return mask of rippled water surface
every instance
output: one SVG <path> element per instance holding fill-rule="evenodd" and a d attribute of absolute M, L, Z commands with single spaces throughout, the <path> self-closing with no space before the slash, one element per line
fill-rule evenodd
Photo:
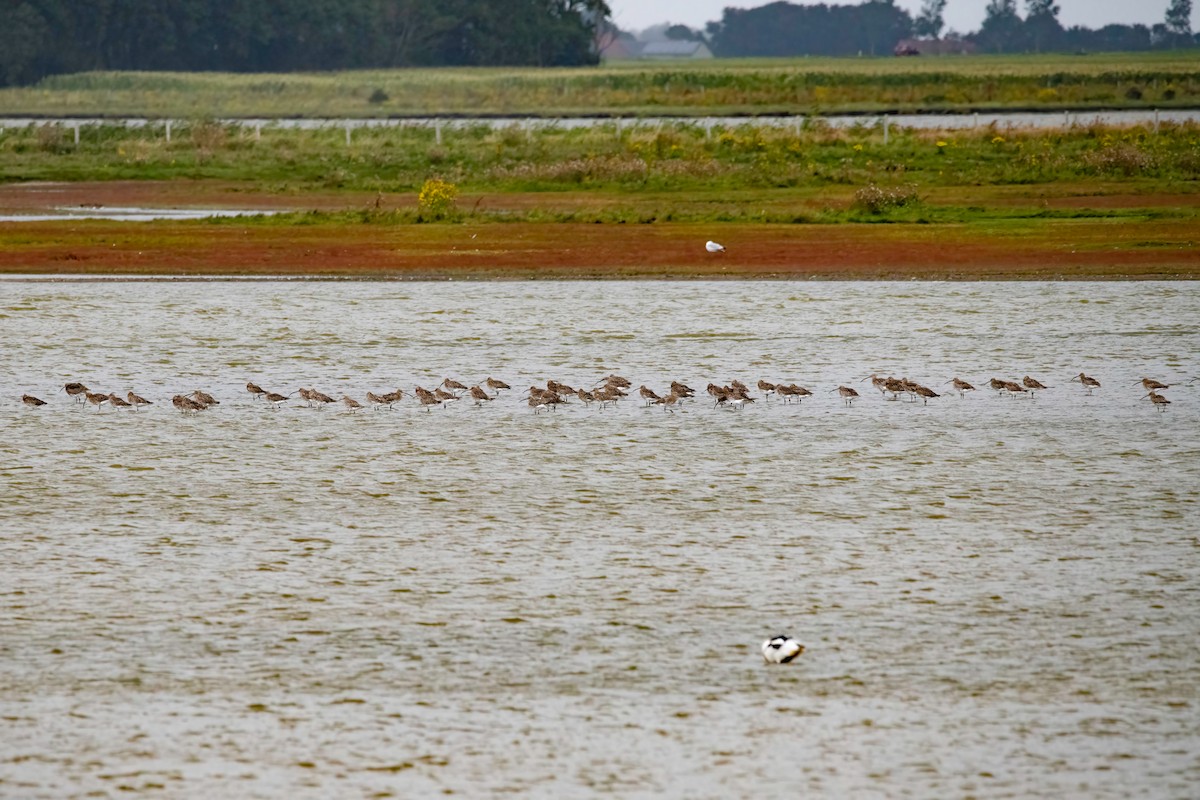
<path fill-rule="evenodd" d="M 1200 288 L 1197 284 L 663 283 L 3 283 L 0 296 L 0 796 L 344 797 L 523 796 L 1191 798 L 1200 784 L 1199 384 Z M 548 379 L 586 385 L 613 371 L 650 386 L 793 380 L 817 392 L 800 406 L 760 401 L 740 413 L 697 401 L 672 414 L 637 404 L 533 414 L 516 391 Z M 285 394 L 307 385 L 339 397 L 493 375 L 518 389 L 487 405 L 346 414 L 292 403 L 273 413 L 243 390 L 248 379 Z M 1029 374 L 1054 387 L 1035 400 L 1002 398 L 987 390 L 920 403 L 890 402 L 857 380 L 873 372 L 908 376 L 936 388 L 956 375 L 977 384 Z M 138 414 L 77 407 L 58 388 L 69 380 L 157 402 Z M 764 667 L 759 642 L 786 630 L 809 645 L 795 665 Z M 168 398 L 200 387 L 223 402 L 203 415 L 182 416 Z M 1161 414 L 1134 383 L 1145 375 L 1173 384 Z M 1083 370 L 1104 384 L 1091 395 L 1067 379 Z M 842 382 L 863 392 L 851 408 L 829 391 Z M 50 401 L 37 411 L 20 405 L 23 391 Z"/>

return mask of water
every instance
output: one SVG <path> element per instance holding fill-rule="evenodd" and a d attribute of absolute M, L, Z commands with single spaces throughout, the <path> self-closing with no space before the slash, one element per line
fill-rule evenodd
<path fill-rule="evenodd" d="M 1198 560 L 1200 383 L 1166 390 L 1173 405 L 1160 414 L 1133 384 L 1144 375 L 1179 384 L 1200 372 L 1200 287 L 1191 283 L 663 283 L 4 282 L 0 294 L 0 797 L 128 795 L 280 797 L 468 795 L 670 797 L 1192 797 L 1200 779 Z M 273 414 L 243 390 L 247 379 L 284 393 L 310 385 L 336 396 L 496 376 L 519 389 L 551 379 L 584 385 L 614 371 L 659 390 L 669 381 L 794 380 L 817 392 L 799 406 L 762 402 L 736 413 L 696 401 L 674 415 L 630 401 L 602 412 L 575 405 L 536 416 L 514 395 L 486 406 L 351 414 L 289 406 Z M 1031 375 L 1054 387 L 1035 400 L 999 398 L 989 391 L 919 404 L 886 401 L 858 379 L 874 371 L 929 383 Z M 139 414 L 77 409 L 57 388 L 69 380 L 157 401 Z M 799 636 L 809 648 L 794 666 L 764 667 L 757 647 L 779 631 Z M 218 409 L 185 418 L 167 398 L 199 387 L 224 400 Z M 850 408 L 827 390 L 852 382 L 864 396 Z M 1105 384 L 1091 395 L 1067 379 L 1083 370 Z M 51 402 L 35 412 L 16 400 L 26 390 Z"/>
<path fill-rule="evenodd" d="M 676 124 L 728 127 L 751 125 L 790 128 L 803 124 L 806 119 L 818 119 L 835 128 L 880 124 L 886 118 L 892 126 L 925 130 L 971 129 L 981 126 L 1024 128 L 1061 128 L 1076 125 L 1133 125 L 1163 122 L 1181 124 L 1200 120 L 1200 109 L 1096 109 L 1092 110 L 1014 111 L 955 113 L 855 114 L 764 116 L 636 117 L 472 117 L 312 118 L 232 118 L 219 120 L 223 124 L 261 130 L 267 128 L 313 130 L 325 128 L 345 128 L 435 127 L 450 130 L 483 126 L 499 129 L 513 126 L 574 129 L 616 124 L 625 129 Z M 83 126 L 116 125 L 131 128 L 164 125 L 166 120 L 137 117 L 0 117 L 0 130 L 52 124 L 70 128 Z M 172 120 L 173 124 L 186 125 L 186 121 Z"/>

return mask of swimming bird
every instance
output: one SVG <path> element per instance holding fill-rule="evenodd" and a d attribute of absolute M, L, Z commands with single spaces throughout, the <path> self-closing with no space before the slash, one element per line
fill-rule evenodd
<path fill-rule="evenodd" d="M 498 392 L 502 390 L 507 390 L 512 388 L 505 382 L 488 377 L 485 382 L 488 387 L 494 391 Z"/>
<path fill-rule="evenodd" d="M 27 394 L 23 394 L 21 399 L 24 405 L 28 407 L 35 408 L 46 405 L 46 402 L 34 396 Z"/>
<path fill-rule="evenodd" d="M 1151 400 L 1155 407 L 1162 411 L 1166 411 L 1165 406 L 1170 404 L 1172 402 L 1163 396 L 1158 394 L 1151 390 L 1143 399 L 1147 397 Z"/>
<path fill-rule="evenodd" d="M 1079 381 L 1087 390 L 1090 395 L 1092 388 L 1100 388 L 1101 386 L 1100 381 L 1081 372 L 1079 375 L 1071 379 L 1071 381 Z"/>
<path fill-rule="evenodd" d="M 955 390 L 959 393 L 960 397 L 965 397 L 965 392 L 970 391 L 975 391 L 975 387 L 968 382 L 967 382 L 956 377 L 946 383 L 952 384 Z"/>
<path fill-rule="evenodd" d="M 252 382 L 247 382 L 246 389 L 252 396 L 255 401 L 267 393 L 258 385 Z"/>
<path fill-rule="evenodd" d="M 154 404 L 153 403 L 131 391 L 127 393 L 127 399 L 136 412 L 141 406 Z"/>
<path fill-rule="evenodd" d="M 64 385 L 63 390 L 71 397 L 75 399 L 75 401 L 80 403 L 84 402 L 85 394 L 90 390 L 84 384 L 77 382 L 71 382 Z"/>
<path fill-rule="evenodd" d="M 706 242 L 705 248 L 708 253 L 722 253 L 726 252 L 726 248 L 722 245 L 712 240 Z"/>
<path fill-rule="evenodd" d="M 792 661 L 805 651 L 805 645 L 787 635 L 780 635 L 764 641 L 761 648 L 763 657 L 766 663 L 786 664 Z"/>

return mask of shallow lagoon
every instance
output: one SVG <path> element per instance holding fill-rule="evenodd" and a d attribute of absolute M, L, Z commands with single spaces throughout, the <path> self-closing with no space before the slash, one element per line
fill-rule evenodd
<path fill-rule="evenodd" d="M 1200 383 L 1167 390 L 1172 406 L 1158 414 L 1135 384 L 1143 375 L 1181 384 L 1200 372 L 1200 287 L 1186 283 L 196 283 L 0 282 L 0 624 L 1 794 L 35 798 L 136 792 L 177 796 L 494 795 L 941 797 L 1189 797 L 1200 778 L 1198 560 Z M 817 392 L 800 406 L 761 402 L 739 413 L 696 402 L 673 415 L 629 401 L 604 412 L 575 405 L 536 416 L 514 395 L 476 407 L 347 414 L 292 404 L 273 414 L 242 389 L 247 379 L 284 393 L 309 385 L 336 396 L 496 376 L 520 388 L 552 378 L 576 385 L 616 372 L 660 390 L 673 378 L 691 384 L 793 380 Z M 934 387 L 956 375 L 977 383 L 1029 374 L 1054 387 L 1035 400 L 1002 398 L 988 391 L 921 404 L 889 402 L 857 380 L 872 372 L 909 376 Z M 76 408 L 57 388 L 69 380 L 157 401 L 138 415 Z M 781 630 L 805 639 L 810 649 L 793 667 L 763 667 L 757 645 Z M 198 387 L 224 400 L 218 409 L 185 418 L 167 398 Z M 853 381 L 864 396 L 850 408 L 827 390 Z M 1067 379 L 1083 370 L 1105 384 L 1091 395 Z M 15 399 L 28 390 L 51 403 L 34 412 Z"/>

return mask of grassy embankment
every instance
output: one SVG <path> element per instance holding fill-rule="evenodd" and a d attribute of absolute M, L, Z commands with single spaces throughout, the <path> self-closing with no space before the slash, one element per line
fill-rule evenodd
<path fill-rule="evenodd" d="M 211 73 L 90 73 L 50 77 L 33 87 L 0 89 L 0 107 L 6 115 L 198 117 L 375 117 L 448 114 L 591 115 L 722 115 L 1034 108 L 1058 109 L 1195 107 L 1200 104 L 1200 66 L 1193 51 L 1126 54 L 988 56 L 924 58 L 726 60 L 675 64 L 637 62 L 587 69 L 423 69 L 280 75 L 238 75 Z"/>
<path fill-rule="evenodd" d="M 441 142 L 429 127 L 357 129 L 348 147 L 341 129 L 298 131 L 266 127 L 260 132 L 199 121 L 176 126 L 169 144 L 162 128 L 84 127 L 78 147 L 69 129 L 36 127 L 0 132 L 0 208 L 29 208 L 28 181 L 103 182 L 77 185 L 69 201 L 290 208 L 296 212 L 251 220 L 159 223 L 134 229 L 119 223 L 18 223 L 0 227 L 0 270 L 30 272 L 304 272 L 340 274 L 521 275 L 544 274 L 802 274 L 899 277 L 1195 276 L 1199 267 L 1200 128 L 1192 124 L 1111 128 L 1094 125 L 1055 131 L 989 129 L 943 133 L 892 129 L 886 144 L 879 124 L 839 130 L 811 120 L 804 128 L 712 127 L 686 122 L 634 127 L 609 124 L 587 129 L 444 128 Z M 416 207 L 415 192 L 433 176 L 456 183 L 462 192 L 455 211 L 435 221 Z M 971 79 L 985 59 L 848 62 L 865 75 L 907 75 L 963 62 Z M 274 79 L 282 85 L 359 80 L 354 76 L 185 76 L 177 79 L 240 86 Z M 732 243 L 728 257 L 718 262 L 696 254 L 695 240 L 710 237 Z M 1124 62 L 1141 75 L 1181 65 L 1157 55 Z M 1015 73 L 1027 69 L 1045 88 L 1046 59 L 1002 61 Z M 760 76 L 773 66 L 702 67 L 732 80 L 743 69 Z M 652 74 L 646 66 L 597 72 L 595 80 Z M 518 74 L 506 80 L 554 83 L 555 73 Z M 481 71 L 434 73 L 452 84 Z M 173 76 L 125 76 L 143 87 Z M 385 73 L 392 80 L 419 80 L 409 74 Z M 1171 84 L 1186 93 L 1192 77 Z M 113 113 L 133 112 L 113 100 Z M 641 223 L 617 233 L 611 225 Z M 505 77 L 484 73 L 493 84 Z"/>

